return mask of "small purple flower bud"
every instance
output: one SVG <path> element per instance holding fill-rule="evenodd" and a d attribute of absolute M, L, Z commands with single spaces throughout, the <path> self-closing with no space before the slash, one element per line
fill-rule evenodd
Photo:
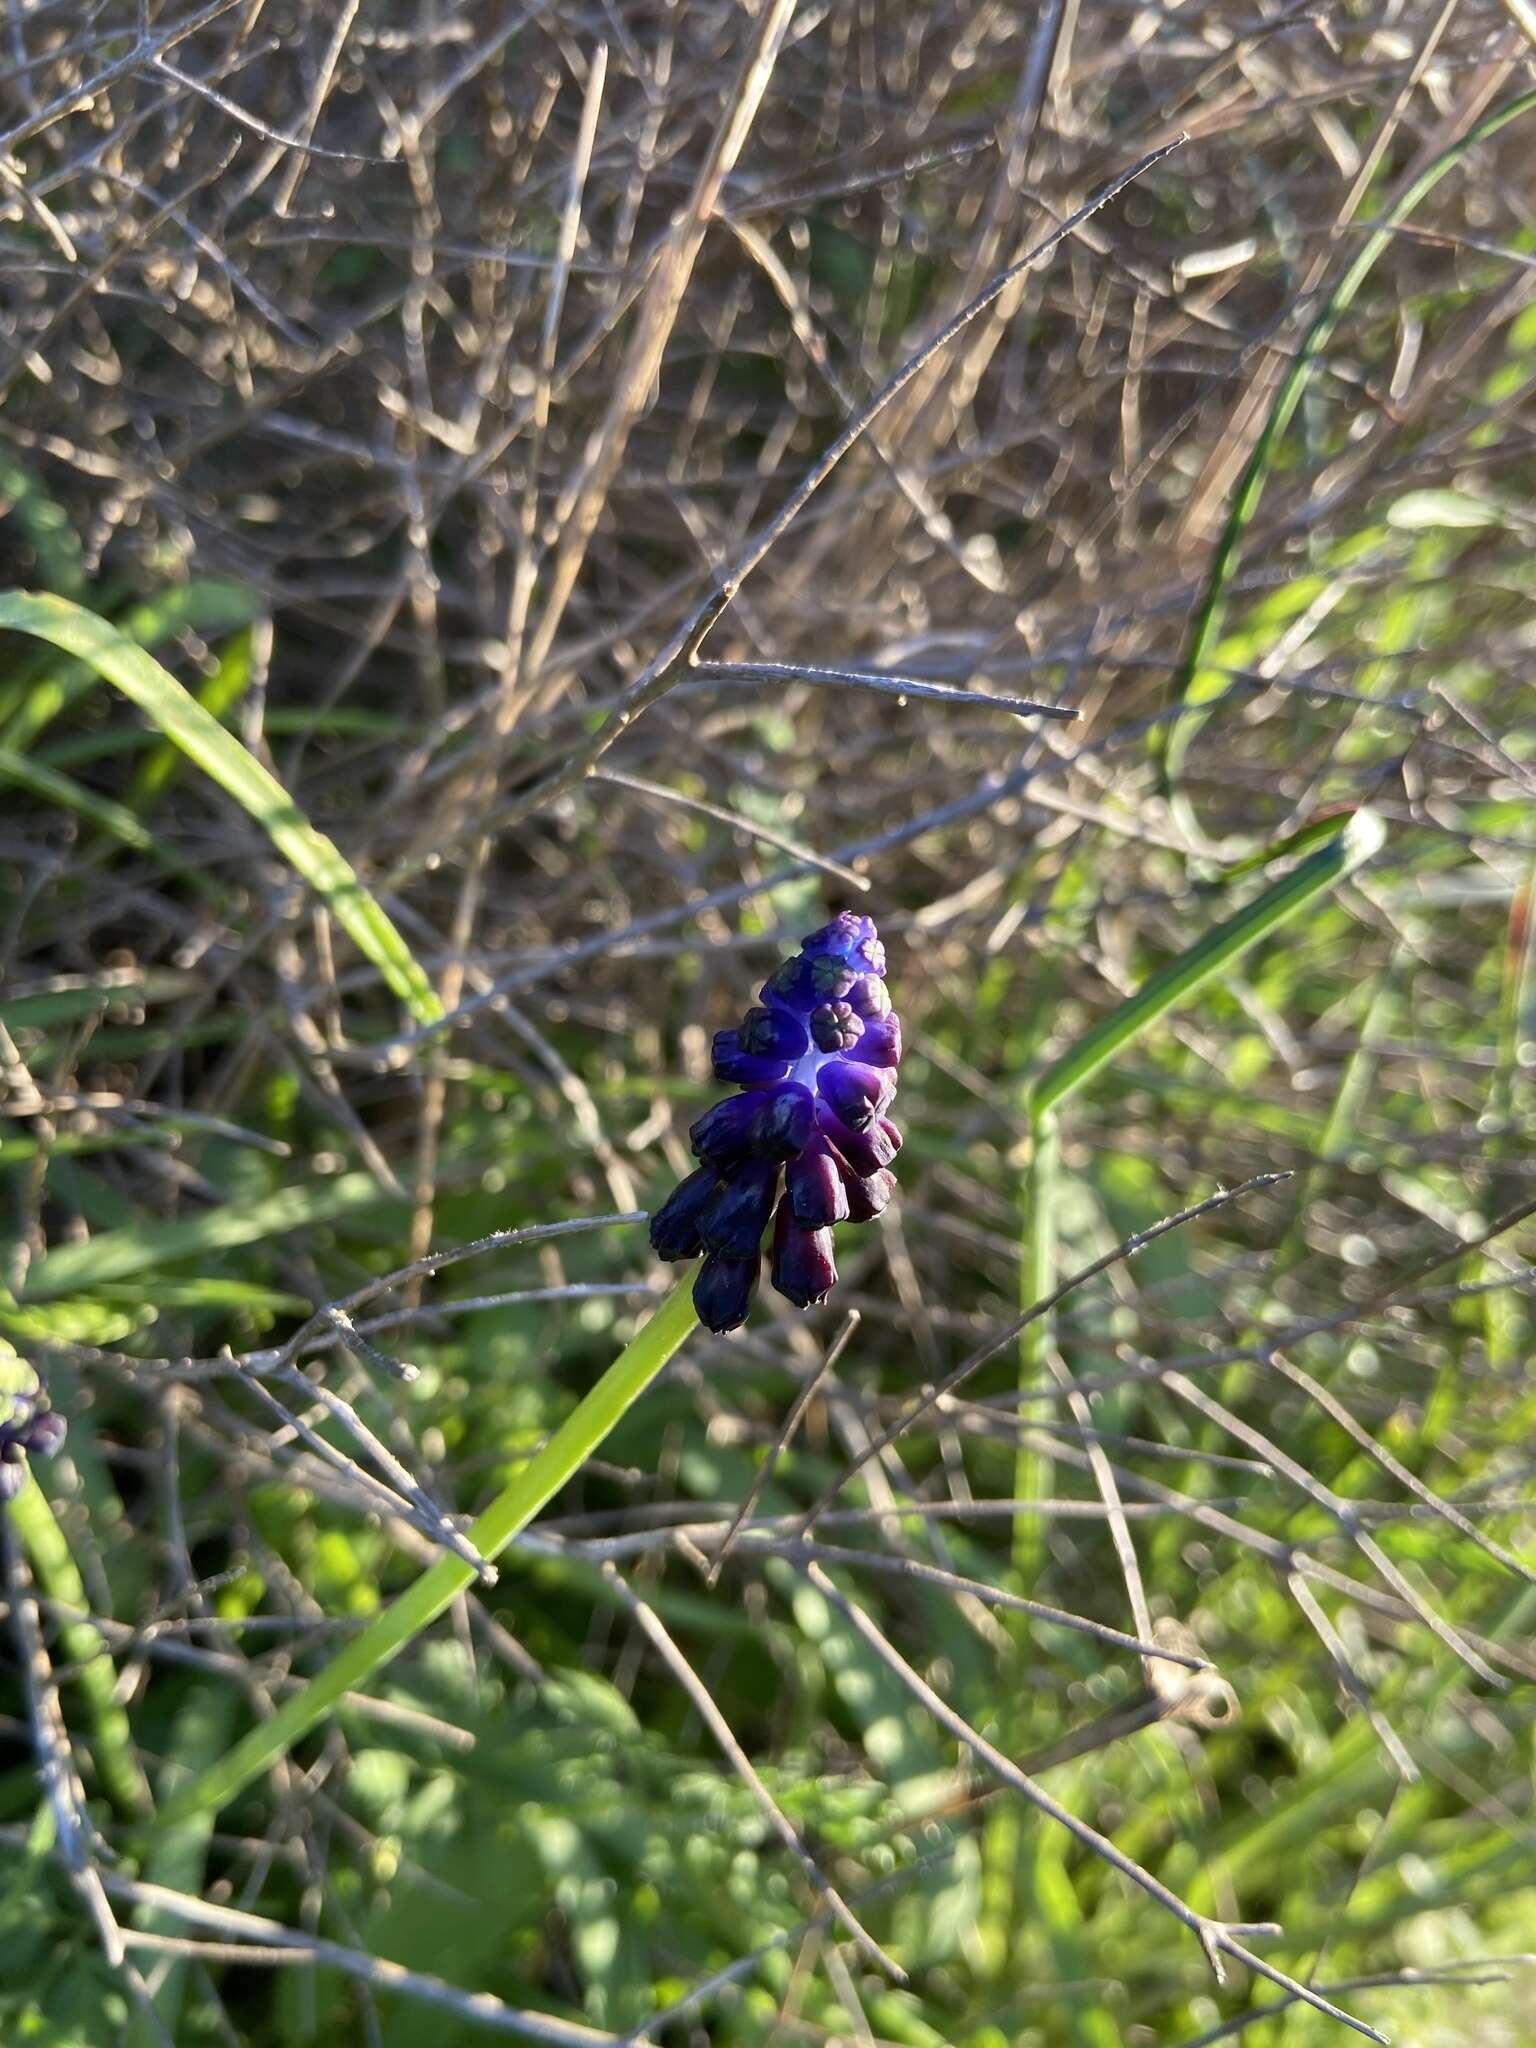
<path fill-rule="evenodd" d="M 743 1017 L 739 1032 L 740 1047 L 744 1052 L 791 1062 L 802 1056 L 808 1049 L 809 1042 L 805 1025 L 786 1009 L 777 1005 L 760 1005 L 749 1009 Z"/>
<path fill-rule="evenodd" d="M 746 1320 L 759 1275 L 760 1258 L 755 1249 L 750 1257 L 739 1257 L 726 1253 L 710 1252 L 701 1265 L 693 1287 L 693 1298 L 701 1323 L 715 1334 L 722 1334 L 741 1326 Z"/>
<path fill-rule="evenodd" d="M 815 995 L 822 998 L 839 999 L 845 997 L 857 978 L 853 970 L 844 959 L 837 955 L 827 954 L 813 959 L 810 964 L 810 982 Z"/>
<path fill-rule="evenodd" d="M 868 1022 L 857 1047 L 858 1057 L 861 1062 L 876 1068 L 893 1069 L 900 1064 L 903 1049 L 901 1028 L 899 1018 L 893 1010 Z"/>
<path fill-rule="evenodd" d="M 780 1178 L 780 1166 L 777 1160 L 748 1159 L 720 1182 L 704 1208 L 699 1225 L 699 1234 L 709 1253 L 728 1253 L 743 1258 L 756 1255 L 772 1215 Z"/>
<path fill-rule="evenodd" d="M 864 1032 L 864 1022 L 844 1000 L 820 1005 L 811 1014 L 809 1021 L 810 1035 L 818 1049 L 827 1053 L 847 1053 L 857 1046 Z"/>
<path fill-rule="evenodd" d="M 884 1016 L 891 1008 L 890 996 L 882 980 L 867 974 L 856 980 L 848 992 L 847 1001 L 856 1014 L 867 1020 Z"/>
<path fill-rule="evenodd" d="M 801 954 L 782 961 L 761 988 L 760 994 L 764 1005 L 782 1007 L 802 1013 L 810 1008 L 816 999 L 811 976 L 811 963 Z"/>
<path fill-rule="evenodd" d="M 822 1067 L 817 1083 L 821 1097 L 844 1123 L 856 1130 L 864 1130 L 888 1107 L 895 1094 L 895 1082 L 889 1072 L 847 1059 L 833 1059 Z"/>
<path fill-rule="evenodd" d="M 815 1105 L 809 1089 L 795 1082 L 786 1082 L 757 1098 L 762 1105 L 755 1120 L 754 1149 L 771 1158 L 787 1161 L 795 1157 L 804 1147 L 814 1127 Z"/>
<path fill-rule="evenodd" d="M 67 1425 L 64 1417 L 55 1411 L 49 1410 L 35 1416 L 28 1427 L 25 1440 L 28 1453 L 35 1456 L 53 1456 L 61 1449 L 67 1433 Z"/>
<path fill-rule="evenodd" d="M 835 1286 L 837 1277 L 831 1229 L 802 1229 L 797 1223 L 788 1197 L 778 1205 L 773 1242 L 771 1276 L 775 1289 L 803 1310 L 822 1302 Z"/>
<path fill-rule="evenodd" d="M 850 912 L 842 912 L 828 923 L 802 940 L 802 950 L 809 957 L 836 955 L 851 963 L 855 973 L 884 974 L 885 956 L 873 919 Z"/>
<path fill-rule="evenodd" d="M 760 1087 L 785 1079 L 791 1063 L 786 1059 L 759 1055 L 742 1049 L 738 1031 L 721 1031 L 714 1034 L 712 1045 L 712 1064 L 716 1078 L 745 1086 Z"/>
<path fill-rule="evenodd" d="M 15 1499 L 25 1487 L 28 1455 L 51 1456 L 62 1446 L 66 1432 L 65 1418 L 50 1410 L 39 1410 L 35 1395 L 17 1394 L 9 1397 L 10 1406 L 4 1422 L 0 1424 L 0 1503 Z"/>
<path fill-rule="evenodd" d="M 786 1186 L 796 1221 L 803 1229 L 824 1228 L 849 1217 L 849 1196 L 837 1164 L 827 1146 L 816 1137 L 786 1169 Z"/>
<path fill-rule="evenodd" d="M 896 1126 L 883 1116 L 876 1117 L 866 1131 L 855 1131 L 842 1122 L 825 1103 L 817 1111 L 818 1122 L 824 1135 L 858 1176 L 869 1176 L 888 1166 L 900 1149 L 901 1135 Z"/>
<path fill-rule="evenodd" d="M 887 1169 L 880 1169 L 871 1175 L 862 1177 L 849 1173 L 844 1183 L 849 1221 L 860 1223 L 875 1220 L 888 1206 L 897 1186 L 895 1174 Z"/>
<path fill-rule="evenodd" d="M 702 1167 L 682 1180 L 650 1221 L 649 1233 L 651 1245 L 659 1258 L 671 1261 L 694 1257 L 704 1248 L 699 1223 L 703 1211 L 719 1183 L 714 1168 Z"/>
<path fill-rule="evenodd" d="M 727 1098 L 713 1105 L 700 1116 L 689 1130 L 690 1143 L 695 1156 L 710 1166 L 725 1168 L 752 1148 L 755 1122 L 763 1101 L 762 1094 L 748 1093 Z"/>

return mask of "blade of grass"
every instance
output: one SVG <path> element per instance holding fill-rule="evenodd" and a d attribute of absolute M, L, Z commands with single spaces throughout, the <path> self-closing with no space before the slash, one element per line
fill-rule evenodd
<path fill-rule="evenodd" d="M 1138 991 L 1115 1008 L 1040 1075 L 1029 1092 L 1028 1109 L 1033 1124 L 1049 1114 L 1161 1018 L 1255 944 L 1272 933 L 1326 889 L 1333 886 L 1381 848 L 1386 827 L 1373 812 L 1362 808 L 1344 820 L 1333 838 L 1310 855 L 1237 914 L 1223 922 L 1151 977 Z"/>
<path fill-rule="evenodd" d="M 8 747 L 0 744 L 0 779 L 88 820 L 109 836 L 142 853 L 153 854 L 172 871 L 192 872 L 168 847 L 146 828 L 132 809 L 87 789 L 72 778 Z M 206 887 L 206 877 L 196 877 Z"/>
<path fill-rule="evenodd" d="M 1182 712 L 1167 725 L 1161 743 L 1164 790 L 1173 792 L 1189 749 L 1200 728 L 1201 677 L 1221 629 L 1227 592 L 1242 539 L 1256 512 L 1281 439 L 1300 402 L 1313 370 L 1342 315 L 1346 312 L 1382 254 L 1394 244 L 1394 229 L 1407 219 L 1447 173 L 1472 150 L 1536 106 L 1536 91 L 1530 91 L 1489 114 L 1427 165 L 1395 203 L 1340 276 L 1304 334 L 1242 473 L 1195 612 L 1188 645 L 1172 688 Z M 1211 679 L 1223 694 L 1229 682 L 1223 677 Z"/>
<path fill-rule="evenodd" d="M 202 637 L 233 630 L 249 623 L 259 608 L 255 595 L 246 585 L 205 578 L 172 588 L 147 601 L 129 606 L 112 622 L 126 637 L 151 650 L 185 632 Z M 93 686 L 96 676 L 88 662 L 55 663 L 45 648 L 39 648 L 33 664 L 21 664 L 0 690 L 0 737 L 17 751 L 25 751 L 74 699 Z M 113 607 L 98 591 L 95 611 L 105 617 Z"/>
<path fill-rule="evenodd" d="M 329 838 L 317 831 L 299 811 L 280 782 L 151 656 L 113 625 L 65 599 L 15 592 L 0 595 L 0 627 L 31 634 L 82 660 L 136 704 L 157 727 L 245 809 L 268 834 L 279 851 L 322 899 L 417 1022 L 429 1025 L 441 1016 L 441 1007 L 429 980 L 389 918 Z"/>
<path fill-rule="evenodd" d="M 1168 963 L 1045 1069 L 1030 1090 L 1027 1104 L 1032 1142 L 1021 1265 L 1029 1302 L 1047 1299 L 1055 1284 L 1056 1109 L 1170 1011 L 1380 849 L 1386 830 L 1375 814 L 1363 808 L 1343 821 L 1334 835 L 1246 906 Z M 1042 1316 L 1026 1331 L 1020 1354 L 1021 1389 L 1032 1392 L 1052 1340 L 1051 1319 Z M 1048 1465 L 1037 1452 L 1021 1447 L 1016 1467 L 1015 1498 L 1042 1498 L 1051 1485 Z M 1015 1562 L 1026 1563 L 1035 1556 L 1033 1535 L 1015 1526 Z"/>
<path fill-rule="evenodd" d="M 370 1624 L 302 1690 L 294 1694 L 171 1801 L 159 1819 L 168 1828 L 218 1810 L 336 1708 L 346 1694 L 361 1687 L 426 1629 L 474 1582 L 474 1569 L 455 1555 L 445 1555 Z M 568 1418 L 471 1526 L 469 1542 L 484 1559 L 496 1557 L 596 1450 L 697 1325 L 688 1276 L 684 1277 Z"/>
<path fill-rule="evenodd" d="M 99 1634 L 85 1618 L 91 1609 L 83 1581 L 50 1503 L 32 1474 L 8 1508 L 9 1515 L 29 1558 L 39 1588 L 58 1611 L 80 1618 L 65 1620 L 59 1634 L 65 1657 L 75 1666 L 74 1679 L 84 1699 L 93 1732 L 93 1752 L 101 1783 L 115 1806 L 126 1816 L 141 1816 L 151 1809 L 149 1788 L 135 1751 L 128 1715 L 116 1699 L 116 1670 Z"/>
<path fill-rule="evenodd" d="M 355 1172 L 330 1180 L 287 1187 L 248 1202 L 227 1204 L 198 1216 L 171 1223 L 143 1222 L 105 1231 L 84 1243 L 63 1245 L 32 1264 L 22 1291 L 23 1305 L 86 1292 L 106 1281 L 118 1281 L 161 1265 L 255 1243 L 286 1232 L 312 1228 L 388 1201 L 371 1173 Z"/>

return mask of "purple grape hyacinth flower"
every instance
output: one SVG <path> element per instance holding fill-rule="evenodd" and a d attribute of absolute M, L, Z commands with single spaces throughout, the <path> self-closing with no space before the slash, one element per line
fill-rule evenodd
<path fill-rule="evenodd" d="M 714 1072 L 741 1089 L 704 1112 L 688 1134 L 699 1168 L 682 1181 L 650 1221 L 651 1244 L 659 1256 L 672 1262 L 704 1254 L 692 1294 L 702 1323 L 719 1334 L 744 1324 L 758 1280 L 764 1232 L 773 1223 L 771 1281 L 780 1293 L 803 1309 L 824 1300 L 836 1282 L 832 1225 L 869 1221 L 886 1209 L 896 1186 L 890 1166 L 902 1136 L 886 1114 L 895 1095 L 902 1033 L 884 984 L 886 953 L 871 918 L 844 912 L 802 940 L 801 950 L 776 968 L 736 1030 L 718 1032 L 713 1039 Z"/>
<path fill-rule="evenodd" d="M 26 1462 L 28 1455 L 51 1456 L 61 1448 L 66 1432 L 65 1418 L 43 1405 L 39 1396 L 19 1392 L 0 1395 L 0 1461 L 0 1505 L 18 1497 L 26 1482 Z"/>

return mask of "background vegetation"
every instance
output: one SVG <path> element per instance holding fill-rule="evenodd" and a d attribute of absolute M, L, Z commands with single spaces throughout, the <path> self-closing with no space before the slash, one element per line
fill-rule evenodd
<path fill-rule="evenodd" d="M 44 1376 L 70 1436 L 9 1513 L 0 1721 L 0 2038 L 35 2044 L 560 2041 L 1309 2048 L 1347 2029 L 1246 1967 L 1217 1982 L 1192 1932 L 991 1770 L 954 1716 L 1211 1925 L 1278 1921 L 1253 1953 L 1399 2041 L 1516 2045 L 1536 2026 L 1530 1281 L 1536 996 L 1532 559 L 1536 410 L 1533 38 L 1527 0 L 1274 5 L 561 0 L 549 6 L 36 0 L 0 36 L 0 584 L 85 608 L 8 604 L 0 679 L 0 1340 Z M 518 1470 L 629 1339 L 666 1285 L 638 1218 L 674 1181 L 710 1084 L 707 1045 L 801 932 L 841 905 L 879 918 L 906 1029 L 900 1205 L 846 1244 L 835 1301 L 803 1318 L 768 1294 L 738 1338 L 698 1334 L 482 1586 L 216 1817 L 158 1833 L 145 1820 L 314 1673 Z M 1065 1101 L 1045 1152 L 1030 1090 L 1130 993 L 1322 847 L 1368 802 L 1386 845 L 1124 1044 Z M 661 658 L 886 376 L 1079 203 L 1182 131 L 1187 138 L 933 356 L 774 543 L 691 666 Z M 1170 1213 L 1281 1173 L 1103 1269 L 1014 1341 L 1018 1308 Z M 1211 1664 L 1204 1673 L 1008 1605 L 1027 1598 Z M 805 673 L 805 665 L 948 684 L 927 698 Z M 997 695 L 1070 706 L 1076 724 L 1015 717 Z M 917 1396 L 980 1351 L 975 1373 L 917 1413 Z"/>

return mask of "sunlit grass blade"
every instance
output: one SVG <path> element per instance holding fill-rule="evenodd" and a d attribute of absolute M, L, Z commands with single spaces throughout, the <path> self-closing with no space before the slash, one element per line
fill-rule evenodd
<path fill-rule="evenodd" d="M 1056 1191 L 1059 1151 L 1055 1114 L 1061 1105 L 1172 1010 L 1379 850 L 1386 831 L 1376 814 L 1363 809 L 1333 823 L 1333 836 L 1243 908 L 1164 966 L 1043 1071 L 1028 1094 L 1032 1152 L 1025 1192 L 1026 1215 L 1021 1277 L 1026 1306 L 1048 1296 L 1055 1284 Z M 1041 1318 L 1025 1332 L 1020 1355 L 1021 1387 L 1034 1387 L 1053 1338 L 1050 1318 Z M 1022 1446 L 1016 1464 L 1015 1493 L 1019 1499 L 1030 1499 L 1050 1488 L 1049 1460 Z M 1022 1516 L 1015 1530 L 1014 1560 L 1030 1577 L 1039 1560 L 1039 1536 Z"/>
<path fill-rule="evenodd" d="M 1072 1095 L 1176 1007 L 1379 850 L 1386 830 L 1375 813 L 1362 808 L 1336 824 L 1334 835 L 1241 910 L 1170 961 L 1044 1070 L 1028 1093 L 1032 1143 L 1022 1264 L 1027 1305 L 1048 1295 L 1055 1283 L 1055 1183 L 1057 1167 L 1056 1111 Z M 1022 1385 L 1032 1387 L 1052 1339 L 1050 1319 L 1044 1317 L 1027 1331 L 1021 1350 Z M 1035 1454 L 1021 1449 L 1017 1473 L 1017 1498 L 1027 1498 L 1049 1478 Z M 1015 1555 L 1032 1553 L 1028 1532 L 1018 1532 Z"/>
<path fill-rule="evenodd" d="M 119 1281 L 172 1262 L 201 1258 L 340 1219 L 389 1201 L 372 1174 L 359 1171 L 320 1181 L 289 1186 L 247 1201 L 229 1203 L 177 1221 L 133 1223 L 102 1231 L 84 1243 L 62 1245 L 31 1264 L 21 1295 L 23 1305 L 86 1293 L 102 1283 Z"/>
<path fill-rule="evenodd" d="M 189 632 L 201 639 L 235 630 L 250 623 L 260 609 L 255 593 L 245 584 L 204 577 L 177 585 L 116 612 L 113 603 L 97 592 L 92 615 L 109 617 L 116 631 L 150 651 Z M 89 662 L 72 660 L 59 663 L 41 646 L 31 666 L 24 662 L 7 669 L 5 682 L 0 685 L 0 739 L 18 751 L 28 750 L 71 703 L 94 686 L 98 676 Z"/>
<path fill-rule="evenodd" d="M 1395 243 L 1393 230 L 1406 220 L 1458 162 L 1517 118 L 1536 107 L 1536 91 L 1530 91 L 1490 113 L 1434 159 L 1406 189 L 1375 231 L 1368 234 L 1304 333 L 1238 483 L 1195 613 L 1188 643 L 1172 688 L 1182 712 L 1166 726 L 1161 743 L 1164 786 L 1171 790 L 1176 786 L 1189 749 L 1203 721 L 1199 708 L 1202 700 L 1227 688 L 1225 679 L 1205 672 L 1221 629 L 1227 593 L 1241 541 L 1257 510 L 1281 440 L 1340 317 L 1347 311 L 1382 254 Z"/>
<path fill-rule="evenodd" d="M 292 1745 L 400 1653 L 474 1582 L 473 1566 L 450 1553 L 427 1570 L 410 1589 L 374 1619 L 322 1672 L 257 1726 L 172 1801 L 159 1818 L 169 1827 L 217 1810 L 291 1749 Z M 469 1544 L 484 1558 L 493 1560 L 596 1450 L 697 1325 L 689 1275 L 682 1278 L 610 1368 L 524 1468 L 515 1476 L 468 1530 Z"/>
<path fill-rule="evenodd" d="M 210 716 L 221 723 L 249 686 L 252 673 L 252 629 L 241 630 L 221 653 L 216 669 L 196 693 L 196 701 Z M 127 797 L 131 808 L 144 811 L 157 799 L 175 775 L 181 755 L 175 745 L 168 741 L 155 746 L 136 771 Z"/>
<path fill-rule="evenodd" d="M 1141 988 L 1114 1009 L 1039 1076 L 1028 1095 L 1032 1122 L 1045 1117 L 1170 1011 L 1380 849 L 1386 830 L 1377 815 L 1362 808 L 1340 823 L 1335 835 L 1248 905 L 1159 970 Z"/>
<path fill-rule="evenodd" d="M 136 1754 L 128 1715 L 116 1697 L 116 1670 L 101 1637 L 85 1617 L 91 1612 L 85 1587 L 53 1508 L 30 1473 L 23 1488 L 7 1510 L 30 1561 L 39 1589 L 57 1612 L 78 1618 L 64 1620 L 58 1635 L 64 1656 L 74 1668 L 74 1679 L 84 1700 L 92 1731 L 92 1747 L 101 1784 L 119 1811 L 132 1817 L 147 1813 L 151 1803 L 148 1785 Z"/>
<path fill-rule="evenodd" d="M 178 682 L 151 655 L 109 623 L 64 598 L 13 592 L 0 595 L 0 627 L 31 634 L 82 660 L 136 704 L 157 727 L 245 809 L 270 836 L 275 846 L 324 901 L 418 1023 L 436 1022 L 442 1009 L 429 980 L 389 918 L 330 839 L 315 829 L 293 803 L 282 784 Z"/>

